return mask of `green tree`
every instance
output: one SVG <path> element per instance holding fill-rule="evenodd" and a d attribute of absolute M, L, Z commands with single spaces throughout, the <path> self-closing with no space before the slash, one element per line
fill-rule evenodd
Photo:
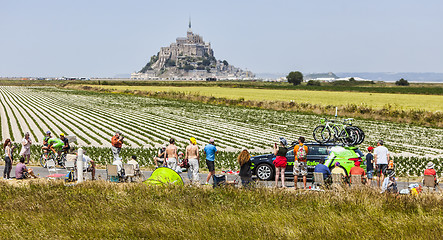
<path fill-rule="evenodd" d="M 303 81 L 303 74 L 301 72 L 297 71 L 291 71 L 286 77 L 289 83 L 292 83 L 294 86 L 297 85 L 301 84 Z"/>
<path fill-rule="evenodd" d="M 400 86 L 409 86 L 409 82 L 406 80 L 402 78 L 394 83 L 397 85 Z"/>
<path fill-rule="evenodd" d="M 350 82 L 355 82 L 356 80 L 352 77 L 350 78 L 349 79 Z"/>
<path fill-rule="evenodd" d="M 313 80 L 309 80 L 307 83 L 308 86 L 321 86 L 321 85 L 320 81 Z"/>

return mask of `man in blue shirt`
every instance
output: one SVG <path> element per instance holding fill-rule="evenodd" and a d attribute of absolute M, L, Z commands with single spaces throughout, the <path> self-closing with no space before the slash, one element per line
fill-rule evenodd
<path fill-rule="evenodd" d="M 325 160 L 324 159 L 320 159 L 318 164 L 315 166 L 314 171 L 315 172 L 323 173 L 324 180 L 325 179 L 327 179 L 331 174 L 331 173 L 329 169 L 326 165 L 324 165 Z"/>
<path fill-rule="evenodd" d="M 209 172 L 208 177 L 207 175 L 206 183 L 204 184 L 209 184 L 209 181 L 212 176 L 215 175 L 215 165 L 214 167 L 215 154 L 218 152 L 215 146 L 214 142 L 215 142 L 214 138 L 212 138 L 209 140 L 209 144 L 206 145 L 204 149 L 204 151 L 206 155 L 206 162 Z"/>

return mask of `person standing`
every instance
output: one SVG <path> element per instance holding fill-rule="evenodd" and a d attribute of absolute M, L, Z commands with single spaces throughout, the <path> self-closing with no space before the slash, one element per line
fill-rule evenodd
<path fill-rule="evenodd" d="M 3 147 L 4 149 L 5 155 L 4 153 L 5 165 L 3 176 L 4 179 L 10 179 L 10 173 L 12 168 L 13 154 L 13 149 L 12 144 L 10 138 L 6 139 Z"/>
<path fill-rule="evenodd" d="M 243 187 L 246 188 L 250 188 L 250 185 L 252 181 L 252 175 L 251 166 L 250 155 L 247 149 L 243 149 L 239 155 L 237 159 L 240 166 L 240 170 L 239 174 L 242 184 Z"/>
<path fill-rule="evenodd" d="M 390 154 L 388 150 L 384 145 L 383 147 L 384 143 L 382 139 L 377 142 L 377 146 L 374 150 L 374 162 L 377 168 L 377 177 L 378 175 L 377 182 L 379 188 L 381 183 L 383 182 L 386 175 L 386 172 L 388 164 L 390 160 Z"/>
<path fill-rule="evenodd" d="M 30 158 L 31 153 L 30 150 L 32 144 L 32 140 L 31 140 L 29 132 L 26 132 L 24 137 L 22 141 L 22 148 L 19 155 L 24 157 L 25 161 L 26 159 L 26 164 L 29 164 Z"/>
<path fill-rule="evenodd" d="M 122 147 L 124 137 L 123 136 L 122 137 L 120 132 L 116 132 L 114 136 L 112 137 L 111 142 L 112 145 L 111 148 L 114 158 L 114 162 L 115 161 L 120 158 L 119 155 L 120 152 Z"/>
<path fill-rule="evenodd" d="M 370 187 L 373 176 L 374 169 L 373 164 L 373 149 L 375 149 L 371 146 L 367 147 L 368 153 L 365 158 L 366 160 L 366 171 L 368 182 L 367 182 Z"/>
<path fill-rule="evenodd" d="M 296 158 L 296 160 L 293 167 L 294 167 L 293 171 L 294 177 L 294 184 L 296 190 L 297 188 L 298 178 L 299 174 L 303 176 L 303 183 L 305 191 L 306 189 L 306 183 L 308 170 L 307 167 L 307 160 L 308 148 L 305 144 L 304 146 L 305 138 L 301 136 L 298 140 L 298 144 L 294 147 L 294 154 Z"/>
<path fill-rule="evenodd" d="M 285 176 L 285 171 L 287 164 L 287 160 L 286 155 L 287 151 L 288 151 L 286 147 L 287 143 L 286 139 L 282 138 L 280 138 L 279 142 L 280 142 L 278 146 L 276 142 L 274 145 L 274 154 L 276 157 L 273 163 L 275 167 L 276 171 L 275 176 L 275 187 L 279 187 L 278 186 L 279 175 L 281 175 L 282 188 L 285 188 L 285 182 L 284 184 Z"/>
<path fill-rule="evenodd" d="M 64 133 L 61 133 L 60 136 L 60 140 L 63 141 L 63 145 L 62 149 L 64 153 L 68 153 L 68 152 L 70 149 L 69 140 L 66 138 Z"/>
<path fill-rule="evenodd" d="M 204 149 L 204 151 L 206 155 L 206 162 L 209 172 L 205 184 L 209 184 L 209 181 L 211 177 L 215 175 L 215 163 L 214 165 L 215 159 L 215 155 L 218 151 L 215 145 L 215 141 L 213 137 L 209 140 L 209 144 L 206 145 Z"/>
<path fill-rule="evenodd" d="M 175 140 L 172 138 L 170 138 L 168 147 L 166 148 L 165 152 L 167 157 L 166 160 L 167 167 L 168 167 L 176 171 L 178 163 L 178 161 L 177 148 L 175 144 Z"/>
<path fill-rule="evenodd" d="M 199 178 L 199 149 L 197 145 L 196 139 L 193 137 L 190 138 L 190 143 L 186 148 L 185 158 L 183 159 L 188 159 L 189 168 L 188 169 L 188 176 L 190 179 L 192 184 L 193 183 L 198 183 L 200 179 Z"/>

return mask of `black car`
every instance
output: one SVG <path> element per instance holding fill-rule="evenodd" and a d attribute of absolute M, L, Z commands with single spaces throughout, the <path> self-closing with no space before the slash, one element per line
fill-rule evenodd
<path fill-rule="evenodd" d="M 328 159 L 329 149 L 339 144 L 327 143 L 322 144 L 315 142 L 309 142 L 304 144 L 308 147 L 307 159 L 308 171 L 307 179 L 312 179 L 315 166 L 317 165 L 320 159 Z M 269 180 L 274 179 L 275 175 L 275 167 L 272 161 L 277 157 L 273 154 L 268 154 L 266 155 L 260 155 L 251 157 L 251 161 L 253 164 L 253 174 L 257 176 L 261 180 Z M 288 146 L 288 151 L 286 156 L 287 160 L 287 166 L 285 170 L 285 176 L 293 177 L 293 169 L 295 156 L 294 155 L 294 149 L 295 143 L 289 147 Z"/>

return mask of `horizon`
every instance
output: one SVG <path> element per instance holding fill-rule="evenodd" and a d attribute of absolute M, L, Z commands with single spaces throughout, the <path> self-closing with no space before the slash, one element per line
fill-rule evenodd
<path fill-rule="evenodd" d="M 0 38 L 0 77 L 59 77 L 66 76 L 89 77 L 110 77 L 139 71 L 158 51 L 186 34 L 189 17 L 191 17 L 193 32 L 202 36 L 205 42 L 210 42 L 217 60 L 226 60 L 234 66 L 249 70 L 257 74 L 269 73 L 276 74 L 298 71 L 305 73 L 341 72 L 366 73 L 443 73 L 443 17 L 439 12 L 443 5 L 440 1 L 429 1 L 424 4 L 409 0 L 384 2 L 379 0 L 366 3 L 343 0 L 331 2 L 325 0 L 307 3 L 303 1 L 261 1 L 253 4 L 231 1 L 208 5 L 203 1 L 165 3 L 137 1 L 126 3 L 115 1 L 93 1 L 60 2 L 52 0 L 37 1 L 6 2 L 0 11 L 4 19 L 0 24 L 0 32 L 6 37 Z M 166 13 L 160 9 L 168 9 Z"/>

